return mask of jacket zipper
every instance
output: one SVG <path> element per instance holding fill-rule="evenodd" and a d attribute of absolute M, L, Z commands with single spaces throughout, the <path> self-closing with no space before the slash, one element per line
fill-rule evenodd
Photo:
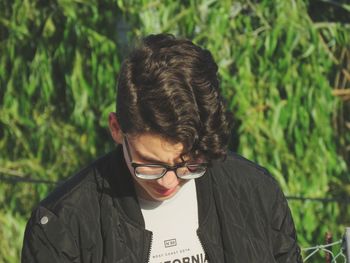
<path fill-rule="evenodd" d="M 150 244 L 147 256 L 147 262 L 149 263 L 150 261 L 150 257 L 152 248 L 153 240 L 153 234 L 151 231 L 151 237 Z"/>
<path fill-rule="evenodd" d="M 209 260 L 209 252 L 208 247 L 205 242 L 205 238 L 203 237 L 202 233 L 198 228 L 197 230 L 197 235 L 200 243 L 204 251 L 204 255 L 207 260 L 207 262 L 211 262 Z"/>

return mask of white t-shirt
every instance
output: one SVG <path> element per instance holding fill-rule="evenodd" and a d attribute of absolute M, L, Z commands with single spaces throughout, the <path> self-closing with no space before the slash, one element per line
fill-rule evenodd
<path fill-rule="evenodd" d="M 151 252 L 149 260 L 150 263 L 207 263 L 204 251 L 198 237 L 196 232 L 198 228 L 198 215 L 196 189 L 194 180 L 190 180 L 183 185 L 175 196 L 165 201 L 150 201 L 139 198 L 140 205 L 145 222 L 146 229 L 150 230 L 153 234 L 153 238 L 151 246 Z"/>

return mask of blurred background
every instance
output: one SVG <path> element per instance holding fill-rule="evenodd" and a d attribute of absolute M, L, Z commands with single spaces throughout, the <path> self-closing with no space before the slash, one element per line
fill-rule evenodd
<path fill-rule="evenodd" d="M 114 145 L 108 134 L 107 119 L 109 111 L 114 111 L 116 83 L 121 62 L 138 38 L 151 33 L 166 32 L 188 38 L 210 50 L 218 63 L 222 91 L 235 118 L 231 149 L 266 167 L 279 182 L 289 201 L 297 229 L 299 242 L 303 248 L 325 243 L 325 234 L 330 231 L 334 241 L 341 239 L 346 226 L 350 226 L 350 74 L 350 1 L 316 0 L 163 0 L 5 0 L 0 2 L 0 262 L 11 263 L 20 261 L 20 253 L 25 225 L 33 208 L 61 181 L 70 176 L 96 158 L 112 149 Z M 325 253 L 317 253 L 309 262 L 324 262 Z"/>

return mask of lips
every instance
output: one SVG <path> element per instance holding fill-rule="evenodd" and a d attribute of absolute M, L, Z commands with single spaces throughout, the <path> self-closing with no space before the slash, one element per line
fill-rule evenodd
<path fill-rule="evenodd" d="M 177 190 L 177 186 L 174 187 L 169 189 L 165 188 L 154 188 L 154 189 L 159 195 L 164 196 L 168 196 L 172 194 Z"/>

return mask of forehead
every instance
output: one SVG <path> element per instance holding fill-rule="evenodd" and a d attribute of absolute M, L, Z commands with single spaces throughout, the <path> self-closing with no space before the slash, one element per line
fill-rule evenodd
<path fill-rule="evenodd" d="M 179 161 L 182 153 L 183 153 L 184 147 L 182 143 L 173 142 L 159 135 L 150 133 L 143 133 L 145 134 L 133 135 L 128 135 L 128 140 L 131 146 L 136 157 L 142 158 L 150 160 L 156 160 L 160 162 L 169 163 L 173 163 Z"/>

